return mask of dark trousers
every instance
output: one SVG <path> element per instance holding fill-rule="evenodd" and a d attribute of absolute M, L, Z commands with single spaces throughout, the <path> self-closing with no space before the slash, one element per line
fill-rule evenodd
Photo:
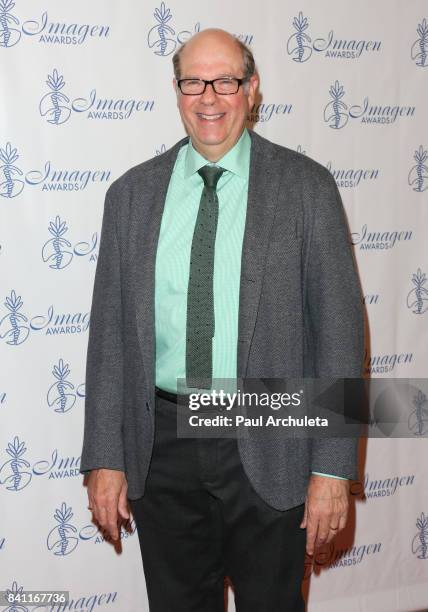
<path fill-rule="evenodd" d="M 236 438 L 191 439 L 177 438 L 176 427 L 176 404 L 156 395 L 155 441 L 144 497 L 130 502 L 137 527 L 151 612 L 224 612 L 224 578 L 228 575 L 233 587 L 237 612 L 304 612 L 305 607 L 301 592 L 304 565 L 306 530 L 299 527 L 304 511 L 304 504 L 285 511 L 275 510 L 263 501 L 253 490 L 241 464 Z"/>

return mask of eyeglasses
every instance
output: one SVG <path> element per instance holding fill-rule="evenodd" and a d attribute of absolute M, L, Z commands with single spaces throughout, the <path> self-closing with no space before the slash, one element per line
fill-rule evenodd
<path fill-rule="evenodd" d="M 212 80 L 196 79 L 181 79 L 176 82 L 180 90 L 183 95 L 200 95 L 204 93 L 208 84 L 212 85 L 214 92 L 221 95 L 229 95 L 236 94 L 240 86 L 249 80 L 248 78 L 223 77 Z"/>

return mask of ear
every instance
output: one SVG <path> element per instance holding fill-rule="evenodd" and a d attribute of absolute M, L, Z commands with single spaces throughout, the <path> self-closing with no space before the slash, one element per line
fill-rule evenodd
<path fill-rule="evenodd" d="M 255 100 L 256 94 L 259 84 L 259 80 L 258 76 L 256 74 L 252 75 L 247 83 L 247 92 L 248 102 L 250 107 L 253 106 Z"/>
<path fill-rule="evenodd" d="M 175 78 L 173 78 L 172 83 L 174 91 L 176 95 L 177 106 L 179 106 L 179 99 L 180 91 L 177 83 L 177 79 Z"/>

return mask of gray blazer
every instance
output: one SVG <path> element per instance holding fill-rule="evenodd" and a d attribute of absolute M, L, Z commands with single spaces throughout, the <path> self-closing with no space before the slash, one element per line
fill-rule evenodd
<path fill-rule="evenodd" d="M 333 377 L 360 377 L 362 370 L 364 349 L 363 306 L 342 203 L 335 181 L 327 169 L 310 158 L 251 133 L 250 175 L 240 283 L 237 372 L 238 378 Z M 143 496 L 154 440 L 155 372 L 154 280 L 156 249 L 165 197 L 178 151 L 187 141 L 186 137 L 164 153 L 132 168 L 111 184 L 106 195 L 99 254 L 94 286 L 87 358 L 85 420 L 81 472 L 103 467 L 125 471 L 128 483 L 128 498 L 135 499 Z M 237 439 L 243 466 L 255 491 L 272 507 L 283 510 L 303 503 L 311 470 L 353 478 L 357 477 L 357 439 L 343 438 L 262 440 L 251 437 Z"/>

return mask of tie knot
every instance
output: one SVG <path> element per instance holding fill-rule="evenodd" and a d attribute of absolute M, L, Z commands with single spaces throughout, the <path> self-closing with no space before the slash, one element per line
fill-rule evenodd
<path fill-rule="evenodd" d="M 218 181 L 221 175 L 224 171 L 222 167 L 206 165 L 198 170 L 198 174 L 202 177 L 205 186 L 211 188 L 215 189 Z"/>

